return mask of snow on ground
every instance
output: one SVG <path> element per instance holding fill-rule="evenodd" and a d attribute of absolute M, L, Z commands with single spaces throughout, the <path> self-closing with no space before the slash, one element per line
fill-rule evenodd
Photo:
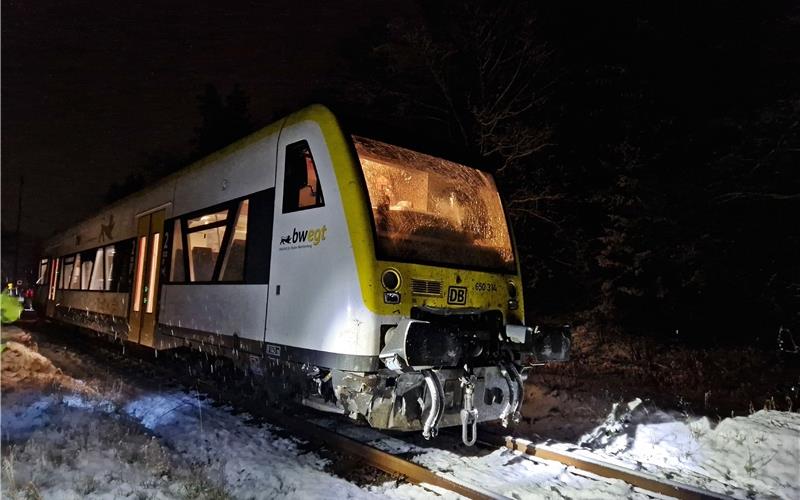
<path fill-rule="evenodd" d="M 83 386 L 80 382 L 63 374 L 30 348 L 20 344 L 13 359 L 3 354 L 3 382 L 0 434 L 3 446 L 2 498 L 148 498 L 158 499 L 181 498 L 374 498 L 378 497 L 423 498 L 434 496 L 431 490 L 408 484 L 397 486 L 394 482 L 363 488 L 326 472 L 327 460 L 312 452 L 304 451 L 302 441 L 281 437 L 279 430 L 267 425 L 251 423 L 248 415 L 235 415 L 198 395 L 179 391 L 155 392 L 136 390 L 106 394 L 94 390 L 74 391 L 66 388 Z M 61 383 L 34 387 L 29 376 L 19 374 L 31 371 L 30 363 L 14 364 L 23 359 L 34 360 L 43 373 L 57 374 Z M 12 383 L 24 379 L 24 386 Z"/>
<path fill-rule="evenodd" d="M 649 409 L 638 399 L 625 405 L 616 405 L 604 423 L 582 438 L 578 446 L 548 443 L 553 448 L 571 451 L 579 455 L 613 462 L 621 465 L 737 498 L 768 497 L 794 499 L 800 498 L 800 413 L 762 410 L 745 417 L 725 418 L 715 427 L 708 418 L 691 419 Z"/>
<path fill-rule="evenodd" d="M 75 379 L 57 369 L 22 338 L 2 354 L 2 411 L 0 415 L 0 436 L 2 440 L 2 496 L 10 498 L 209 498 L 431 498 L 433 488 L 391 483 L 362 487 L 328 473 L 328 460 L 303 448 L 305 443 L 287 437 L 277 428 L 252 422 L 248 415 L 236 415 L 197 394 L 177 390 L 153 391 L 118 381 L 100 386 L 94 379 Z M 740 498 L 757 497 L 800 498 L 800 414 L 763 410 L 746 417 L 728 418 L 715 426 L 707 419 L 689 419 L 652 410 L 638 401 L 616 406 L 604 423 L 583 437 L 578 444 L 550 443 L 546 445 Z M 647 495 L 620 481 L 601 479 L 555 462 L 541 460 L 506 449 L 470 456 L 439 449 L 419 447 L 364 427 L 341 426 L 322 418 L 319 425 L 335 426 L 339 431 L 393 453 L 412 455 L 415 462 L 457 481 L 512 498 L 641 498 Z M 446 499 L 455 495 L 441 492 Z"/>
<path fill-rule="evenodd" d="M 359 498 L 372 496 L 371 493 L 387 493 L 390 487 L 365 490 L 323 471 L 328 462 L 313 453 L 307 453 L 300 449 L 296 440 L 278 436 L 273 427 L 266 425 L 253 426 L 242 422 L 247 415 L 233 415 L 228 412 L 214 408 L 190 394 L 176 392 L 168 394 L 151 394 L 131 402 L 122 410 L 156 434 L 164 443 L 181 456 L 207 464 L 207 471 L 218 478 L 218 483 L 225 485 L 227 493 L 236 498 L 271 498 L 289 496 L 297 498 Z M 411 493 L 420 488 L 408 487 L 406 492 Z"/>
<path fill-rule="evenodd" d="M 45 498 L 196 498 L 371 498 L 377 495 L 395 493 L 393 484 L 364 489 L 324 471 L 328 461 L 313 453 L 305 453 L 298 441 L 278 436 L 270 426 L 247 424 L 245 415 L 236 416 L 184 392 L 146 394 L 120 408 L 106 401 L 92 401 L 71 395 L 45 395 L 18 406 L 3 407 L 2 434 L 5 442 L 17 444 L 4 455 L 4 495 L 33 490 Z M 404 485 L 405 496 L 431 495 L 420 488 Z"/>

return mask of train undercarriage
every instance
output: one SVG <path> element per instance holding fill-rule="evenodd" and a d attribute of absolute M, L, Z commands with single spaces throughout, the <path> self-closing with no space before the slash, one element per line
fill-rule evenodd
<path fill-rule="evenodd" d="M 463 442 L 469 446 L 475 444 L 477 422 L 498 420 L 505 426 L 519 421 L 527 368 L 548 361 L 563 361 L 567 359 L 571 340 L 569 327 L 534 329 L 513 325 L 506 326 L 503 334 L 488 335 L 487 330 L 464 327 L 463 321 L 451 321 L 403 320 L 387 332 L 385 345 L 380 356 L 385 368 L 369 373 L 327 369 L 320 367 L 304 365 L 302 371 L 308 382 L 303 400 L 304 404 L 365 421 L 373 428 L 404 431 L 421 431 L 426 440 L 435 437 L 440 427 L 461 426 Z M 486 317 L 476 312 L 470 323 L 486 325 Z"/>
<path fill-rule="evenodd" d="M 530 328 L 518 325 L 502 325 L 502 315 L 477 311 L 455 314 L 415 310 L 413 319 L 405 319 L 386 331 L 384 344 L 380 357 L 383 367 L 371 372 L 332 369 L 311 363 L 302 363 L 266 356 L 255 356 L 242 344 L 227 345 L 232 337 L 217 335 L 202 340 L 180 337 L 162 330 L 159 351 L 189 347 L 202 372 L 225 373 L 227 364 L 244 374 L 257 394 L 266 394 L 271 403 L 299 400 L 306 405 L 320 410 L 342 414 L 378 429 L 405 431 L 421 431 L 426 440 L 435 437 L 439 428 L 461 426 L 464 444 L 475 444 L 477 422 L 499 421 L 505 426 L 519 420 L 524 396 L 524 383 L 529 367 L 551 361 L 564 361 L 568 359 L 571 340 L 570 327 Z M 90 314 L 83 312 L 67 322 L 100 333 Z"/>

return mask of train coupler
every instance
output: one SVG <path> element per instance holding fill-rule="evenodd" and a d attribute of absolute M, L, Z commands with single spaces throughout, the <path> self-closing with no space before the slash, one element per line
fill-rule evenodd
<path fill-rule="evenodd" d="M 438 426 L 443 414 L 445 405 L 444 396 L 444 391 L 441 383 L 437 375 L 431 370 L 423 370 L 422 373 L 431 398 L 431 405 L 429 413 L 423 425 L 423 437 L 427 440 L 437 436 L 438 432 Z"/>
<path fill-rule="evenodd" d="M 524 394 L 524 381 L 522 376 L 514 364 L 510 362 L 500 364 L 499 368 L 501 375 L 505 378 L 509 391 L 509 400 L 505 408 L 500 417 L 503 427 L 507 427 L 510 421 L 517 424 L 521 418 L 520 410 L 522 405 Z"/>
<path fill-rule="evenodd" d="M 464 390 L 463 395 L 463 407 L 460 412 L 462 427 L 462 441 L 467 446 L 473 446 L 477 439 L 477 429 L 478 411 L 474 406 L 474 394 L 476 377 L 472 375 L 468 378 L 464 376 L 459 379 Z"/>

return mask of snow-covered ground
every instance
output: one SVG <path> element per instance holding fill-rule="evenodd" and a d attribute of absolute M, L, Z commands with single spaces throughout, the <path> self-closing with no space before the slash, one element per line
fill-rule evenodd
<path fill-rule="evenodd" d="M 29 343 L 9 342 L 2 358 L 2 408 L 0 426 L 3 447 L 2 494 L 4 498 L 254 498 L 429 498 L 438 495 L 433 489 L 393 482 L 360 486 L 330 473 L 330 461 L 278 429 L 214 404 L 196 393 L 147 387 L 123 380 L 99 382 L 101 369 L 83 360 L 75 378 L 57 369 Z M 724 419 L 715 426 L 708 420 L 669 415 L 636 401 L 615 407 L 604 422 L 577 443 L 547 443 L 552 446 L 740 498 L 757 497 L 800 498 L 800 414 L 765 410 L 746 417 Z M 346 427 L 322 418 L 320 422 L 391 452 L 412 454 L 413 460 L 454 480 L 510 498 L 575 498 L 598 499 L 641 498 L 649 495 L 620 481 L 598 478 L 558 463 L 541 460 L 505 449 L 471 456 L 432 448 L 421 448 L 363 427 Z M 441 492 L 446 499 L 454 494 Z"/>
<path fill-rule="evenodd" d="M 800 499 L 800 413 L 762 410 L 745 417 L 726 418 L 715 425 L 707 418 L 694 418 L 672 415 L 648 407 L 638 399 L 623 405 L 615 405 L 605 422 L 583 437 L 577 445 L 562 443 L 549 443 L 550 447 L 582 456 L 613 463 L 736 498 L 777 498 Z"/>
<path fill-rule="evenodd" d="M 75 379 L 57 369 L 30 346 L 8 341 L 2 358 L 3 382 L 0 434 L 3 449 L 2 476 L 2 498 L 110 499 L 117 498 L 165 499 L 170 498 L 375 498 L 380 497 L 427 498 L 435 495 L 432 490 L 408 484 L 391 482 L 362 487 L 327 472 L 328 460 L 304 449 L 303 441 L 284 437 L 280 431 L 268 425 L 256 423 L 247 414 L 236 414 L 198 395 L 177 390 L 155 391 L 125 385 L 123 381 L 101 384 Z M 88 364 L 82 367 L 86 372 L 100 371 Z"/>
<path fill-rule="evenodd" d="M 363 488 L 326 472 L 327 460 L 302 448 L 302 442 L 279 436 L 269 425 L 248 423 L 248 415 L 233 415 L 224 408 L 216 408 L 194 395 L 181 392 L 145 394 L 120 407 L 106 400 L 91 400 L 78 395 L 45 395 L 3 407 L 2 434 L 6 443 L 17 443 L 4 454 L 4 495 L 35 489 L 44 498 L 326 498 L 423 497 L 433 494 L 416 486 L 391 483 Z"/>
<path fill-rule="evenodd" d="M 7 494 L 35 491 L 45 498 L 360 498 L 383 496 L 398 498 L 431 498 L 436 493 L 413 485 L 392 483 L 361 487 L 325 472 L 327 461 L 312 452 L 306 452 L 299 441 L 281 436 L 279 430 L 264 424 L 251 424 L 246 414 L 233 415 L 227 408 L 219 408 L 193 394 L 178 391 L 162 393 L 145 393 L 123 405 L 73 394 L 30 395 L 3 407 L 2 434 L 6 443 L 17 443 L 5 454 L 3 491 Z M 540 461 L 503 448 L 481 457 L 470 457 L 443 450 L 416 448 L 394 438 L 373 441 L 380 448 L 397 453 L 417 452 L 415 461 L 454 480 L 510 498 L 578 498 L 595 499 L 648 498 L 625 483 L 572 474 L 571 469 L 555 462 Z M 369 433 L 371 429 L 352 427 L 358 433 Z"/>
<path fill-rule="evenodd" d="M 735 498 L 773 498 L 800 499 L 800 413 L 761 410 L 746 417 L 726 418 L 715 426 L 706 418 L 691 418 L 681 415 L 670 415 L 636 401 L 614 406 L 604 422 L 582 438 L 579 443 L 540 443 L 536 446 L 549 448 L 591 460 L 608 463 Z M 440 471 L 454 480 L 478 485 L 511 498 L 555 498 L 562 495 L 567 498 L 640 498 L 643 493 L 620 481 L 600 480 L 594 476 L 556 462 L 536 459 L 505 449 L 499 449 L 486 456 L 469 457 L 443 450 L 416 447 L 400 440 L 385 437 L 369 429 L 354 428 L 346 433 L 386 451 L 397 453 L 416 453 L 414 461 L 432 470 Z M 320 425 L 335 426 L 335 421 L 320 420 Z"/>

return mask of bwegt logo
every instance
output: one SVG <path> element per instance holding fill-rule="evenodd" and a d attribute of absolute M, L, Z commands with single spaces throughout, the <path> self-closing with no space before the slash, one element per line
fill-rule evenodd
<path fill-rule="evenodd" d="M 294 227 L 292 234 L 281 238 L 280 245 L 297 244 L 308 242 L 316 246 L 322 241 L 326 239 L 327 226 L 323 226 L 319 228 L 312 228 L 299 231 Z"/>

